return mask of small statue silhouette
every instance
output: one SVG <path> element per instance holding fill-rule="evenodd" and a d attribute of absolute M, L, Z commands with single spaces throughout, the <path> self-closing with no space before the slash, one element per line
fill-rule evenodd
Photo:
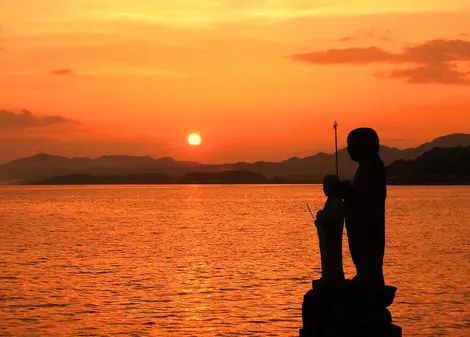
<path fill-rule="evenodd" d="M 337 287 L 342 285 L 344 281 L 344 275 L 342 261 L 342 238 L 344 223 L 344 209 L 340 191 L 340 185 L 337 176 L 333 175 L 326 175 L 323 181 L 323 189 L 324 193 L 327 198 L 323 209 L 318 211 L 315 222 L 318 234 L 321 256 L 321 262 L 322 274 L 321 279 L 317 281 L 319 286 L 324 287 Z"/>

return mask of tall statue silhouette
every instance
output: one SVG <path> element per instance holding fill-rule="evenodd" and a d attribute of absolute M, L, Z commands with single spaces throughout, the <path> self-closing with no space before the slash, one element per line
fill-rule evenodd
<path fill-rule="evenodd" d="M 372 128 L 358 128 L 349 133 L 347 141 L 348 145 L 347 150 L 352 160 L 356 161 L 359 165 L 352 183 L 348 181 L 339 184 L 335 176 L 327 176 L 324 181 L 324 190 L 328 199 L 323 210 L 318 212 L 316 223 L 320 245 L 322 272 L 322 279 L 312 281 L 312 289 L 305 294 L 302 306 L 302 317 L 303 327 L 300 331 L 300 337 L 317 337 L 336 336 L 340 337 L 361 336 L 402 337 L 401 328 L 392 324 L 392 316 L 387 307 L 392 304 L 395 296 L 396 287 L 384 285 L 383 265 L 385 248 L 385 206 L 387 194 L 386 187 L 386 169 L 379 155 L 380 142 L 377 134 Z M 343 275 L 341 246 L 343 223 L 343 205 L 344 207 L 344 217 L 351 256 L 356 267 L 356 276 L 351 280 L 345 280 Z"/>
<path fill-rule="evenodd" d="M 385 247 L 385 215 L 386 187 L 386 169 L 379 155 L 379 138 L 376 132 L 370 128 L 359 128 L 350 132 L 347 141 L 348 145 L 347 150 L 352 160 L 359 164 L 352 185 L 347 190 L 345 197 L 345 222 L 351 256 L 358 272 L 353 281 L 357 286 L 377 289 L 384 286 L 383 264 Z"/>

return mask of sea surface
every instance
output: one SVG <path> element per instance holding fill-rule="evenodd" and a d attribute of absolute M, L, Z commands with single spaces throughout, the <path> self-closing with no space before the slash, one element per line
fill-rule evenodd
<path fill-rule="evenodd" d="M 304 293 L 309 290 L 311 279 L 319 277 L 320 259 L 316 231 L 306 207 L 307 202 L 314 212 L 325 202 L 320 186 L 295 185 L 245 186 L 97 186 L 69 187 L 0 186 L 0 336 L 297 336 L 301 323 L 301 306 Z M 470 336 L 470 187 L 389 187 L 385 273 L 387 283 L 398 287 L 397 297 L 391 308 L 395 323 L 403 327 L 404 336 Z M 354 269 L 344 241 L 344 263 L 347 276 L 353 277 Z"/>

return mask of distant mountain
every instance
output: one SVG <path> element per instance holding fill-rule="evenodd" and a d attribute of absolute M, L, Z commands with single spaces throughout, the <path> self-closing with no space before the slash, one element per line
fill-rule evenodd
<path fill-rule="evenodd" d="M 114 175 L 96 176 L 75 174 L 50 178 L 32 183 L 42 185 L 81 185 L 104 184 L 264 184 L 293 183 L 316 183 L 321 182 L 323 175 L 312 178 L 302 178 L 298 176 L 281 176 L 268 179 L 262 174 L 245 171 L 224 171 L 222 172 L 192 172 L 179 177 L 162 174 L 149 174 L 127 175 L 120 176 Z M 470 146 L 465 147 L 443 148 L 434 148 L 412 160 L 398 160 L 387 166 L 388 184 L 403 184 L 407 185 L 426 184 L 470 184 Z"/>
<path fill-rule="evenodd" d="M 191 162 L 178 162 L 170 158 L 154 159 L 150 157 L 126 156 L 127 155 L 104 156 L 95 159 L 87 158 L 68 158 L 59 156 L 44 154 L 39 154 L 31 157 L 15 160 L 7 164 L 0 166 L 0 182 L 27 182 L 43 180 L 54 177 L 73 175 L 112 176 L 151 174 L 169 174 L 179 176 L 191 171 L 197 171 L 212 170 L 205 165 Z"/>
<path fill-rule="evenodd" d="M 299 182 L 306 181 L 319 181 L 325 174 L 334 172 L 335 164 L 335 154 L 318 153 L 312 156 L 301 158 L 294 157 L 281 162 L 271 162 L 239 163 L 218 165 L 202 164 L 194 162 L 176 161 L 171 158 L 154 159 L 150 157 L 143 157 L 121 155 L 103 156 L 95 159 L 87 158 L 68 158 L 54 155 L 40 154 L 31 157 L 19 159 L 0 166 L 0 183 L 21 183 L 44 180 L 49 178 L 72 175 L 105 176 L 132 176 L 146 174 L 163 174 L 173 177 L 181 177 L 190 173 L 214 173 L 230 171 L 243 171 L 262 175 L 268 179 L 286 180 Z M 435 147 L 443 147 L 466 146 L 470 145 L 470 134 L 454 134 L 441 137 L 415 148 L 402 150 L 381 145 L 380 154 L 386 165 L 398 160 L 410 160 Z M 351 178 L 357 167 L 355 163 L 350 160 L 346 150 L 342 148 L 338 153 L 340 164 L 340 178 Z"/>
<path fill-rule="evenodd" d="M 448 135 L 437 138 L 430 142 L 425 143 L 415 148 L 408 149 L 404 150 L 407 158 L 402 159 L 412 159 L 417 157 L 435 148 L 449 148 L 461 146 L 463 147 L 470 146 L 470 134 L 455 133 L 455 134 Z"/>
<path fill-rule="evenodd" d="M 263 175 L 250 172 L 240 171 L 223 171 L 225 172 L 210 173 L 204 172 L 188 173 L 181 177 L 172 177 L 165 174 L 145 174 L 117 176 L 118 175 L 98 176 L 74 174 L 50 178 L 34 182 L 30 184 L 39 185 L 91 185 L 98 184 L 102 185 L 111 184 L 264 184 L 269 182 Z"/>
<path fill-rule="evenodd" d="M 388 166 L 387 170 L 388 176 L 388 182 L 391 184 L 410 184 L 414 185 L 419 184 L 470 184 L 470 146 L 464 147 L 442 148 L 434 148 L 412 160 L 400 160 L 395 162 Z"/>
<path fill-rule="evenodd" d="M 49 178 L 42 180 L 30 182 L 34 185 L 93 185 L 100 184 L 98 185 L 117 184 L 167 184 L 176 183 L 177 179 L 164 174 L 148 174 L 128 175 L 120 176 L 116 175 L 100 176 L 77 174 L 70 174 L 72 175 L 61 176 Z"/>
<path fill-rule="evenodd" d="M 318 180 L 318 177 L 322 177 L 326 174 L 335 172 L 335 154 L 319 153 L 315 155 L 303 158 L 294 157 L 279 163 L 267 162 L 245 163 L 239 163 L 221 166 L 226 170 L 238 170 L 249 171 L 265 175 L 269 179 L 283 177 L 288 177 L 289 179 L 304 180 Z M 353 176 L 358 164 L 350 160 L 347 150 L 343 149 L 338 152 L 338 156 L 340 165 L 340 176 L 343 178 L 349 178 Z M 381 146 L 380 153 L 385 163 L 388 164 L 396 160 L 403 158 L 402 150 L 385 146 Z"/>
<path fill-rule="evenodd" d="M 265 184 L 269 181 L 261 174 L 254 173 L 245 171 L 223 171 L 225 172 L 213 173 L 188 173 L 178 180 L 178 183 L 183 184 Z"/>

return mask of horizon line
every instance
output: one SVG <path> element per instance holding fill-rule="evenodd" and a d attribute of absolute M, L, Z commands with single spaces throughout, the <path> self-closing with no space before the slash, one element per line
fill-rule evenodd
<path fill-rule="evenodd" d="M 154 157 L 150 155 L 138 155 L 116 154 L 104 154 L 94 157 L 90 156 L 78 157 L 69 157 L 64 155 L 40 152 L 30 156 L 22 157 L 3 162 L 0 162 L 0 166 L 6 165 L 15 161 L 31 158 L 42 155 L 47 156 L 53 156 L 60 157 L 72 160 L 75 159 L 85 159 L 96 160 L 105 157 L 115 157 L 146 158 L 150 158 L 155 161 L 165 159 L 170 159 L 176 162 L 182 162 L 193 163 L 201 165 L 216 165 L 221 166 L 225 165 L 242 164 L 265 163 L 281 163 L 293 159 L 304 159 L 322 154 L 327 155 L 334 155 L 335 152 L 332 153 L 320 151 L 316 153 L 305 157 L 292 156 L 286 159 L 278 161 L 261 160 L 253 161 L 246 161 L 226 162 L 218 164 L 212 163 L 214 164 L 193 161 L 189 160 L 179 160 L 169 156 L 159 157 Z M 402 148 L 390 146 L 383 144 L 379 146 L 402 151 L 414 149 L 444 137 L 460 135 L 466 136 L 470 136 L 470 133 L 456 132 L 434 138 L 433 140 L 425 142 L 415 147 Z M 338 149 L 338 152 L 346 151 L 346 147 Z"/>

